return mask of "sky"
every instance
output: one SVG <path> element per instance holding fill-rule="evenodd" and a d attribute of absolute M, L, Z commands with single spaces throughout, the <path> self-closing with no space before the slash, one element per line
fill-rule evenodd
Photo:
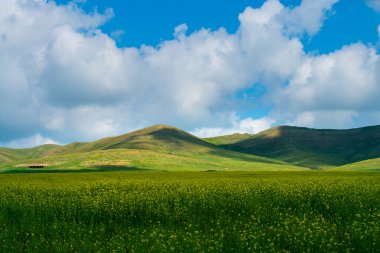
<path fill-rule="evenodd" d="M 207 1 L 167 0 L 55 0 L 2 0 L 0 4 L 0 146 L 15 148 L 30 147 L 50 143 L 65 144 L 75 141 L 88 141 L 121 134 L 156 124 L 174 125 L 201 137 L 238 133 L 256 133 L 274 126 L 283 125 L 340 129 L 380 124 L 380 54 L 379 50 L 380 18 L 380 0 L 211 0 Z"/>

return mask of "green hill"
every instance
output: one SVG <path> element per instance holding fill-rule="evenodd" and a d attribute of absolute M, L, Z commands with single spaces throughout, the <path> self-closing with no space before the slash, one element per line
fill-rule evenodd
<path fill-rule="evenodd" d="M 97 150 L 120 149 L 138 149 L 160 151 L 169 151 L 173 150 L 178 151 L 187 151 L 191 150 L 193 152 L 206 150 L 212 148 L 216 148 L 215 146 L 192 135 L 184 131 L 174 127 L 165 125 L 157 125 L 119 136 L 106 138 L 93 142 L 83 144 L 69 150 L 68 152 L 85 152 Z"/>
<path fill-rule="evenodd" d="M 49 144 L 27 149 L 12 149 L 0 148 L 0 162 L 5 162 L 29 159 L 34 158 L 41 158 L 54 155 L 72 154 L 76 153 L 112 149 L 139 149 L 161 151 L 180 150 L 185 151 L 190 150 L 193 152 L 217 147 L 192 135 L 177 128 L 165 125 L 157 125 L 115 137 L 108 137 L 92 142 L 85 143 L 81 142 L 77 142 L 62 146 Z"/>
<path fill-rule="evenodd" d="M 4 148 L 0 148 L 0 162 L 8 162 L 19 159 L 23 159 L 22 158 L 18 152 L 14 150 Z"/>
<path fill-rule="evenodd" d="M 374 159 L 370 159 L 354 163 L 348 164 L 332 169 L 332 170 L 337 171 L 380 171 L 380 158 L 376 158 Z"/>
<path fill-rule="evenodd" d="M 249 138 L 236 143 L 221 145 L 223 147 L 240 152 L 281 160 L 290 163 L 311 168 L 329 168 L 368 159 L 380 157 L 380 126 L 375 126 L 345 130 L 336 130 L 314 129 L 286 126 L 280 126 L 264 131 Z"/>
<path fill-rule="evenodd" d="M 120 136 L 105 138 L 94 142 L 84 143 L 75 143 L 64 146 L 58 146 L 47 148 L 37 147 L 27 151 L 31 154 L 33 149 L 34 157 L 29 156 L 4 163 L 0 167 L 7 170 L 22 169 L 36 164 L 45 166 L 47 170 L 81 170 L 86 169 L 110 170 L 114 169 L 131 170 L 163 170 L 167 171 L 174 170 L 257 170 L 304 170 L 305 168 L 288 164 L 281 161 L 245 154 L 223 149 L 215 145 L 200 139 L 186 132 L 174 127 L 163 125 L 157 125 Z"/>
<path fill-rule="evenodd" d="M 253 136 L 254 135 L 250 134 L 245 133 L 245 134 L 236 133 L 234 134 L 221 136 L 208 138 L 204 138 L 203 140 L 216 145 L 220 145 L 233 144 L 247 139 Z"/>
<path fill-rule="evenodd" d="M 14 149 L 0 148 L 0 162 L 8 162 L 20 160 L 21 160 L 44 157 L 57 153 L 61 152 L 66 149 L 64 146 L 62 146 L 51 144 L 45 144 L 47 145 L 42 145 L 37 147 L 24 149 Z"/>

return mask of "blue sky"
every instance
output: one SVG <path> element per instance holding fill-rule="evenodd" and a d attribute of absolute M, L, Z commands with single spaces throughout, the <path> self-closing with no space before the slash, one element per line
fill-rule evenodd
<path fill-rule="evenodd" d="M 224 26 L 230 33 L 236 31 L 239 26 L 238 16 L 247 6 L 259 7 L 266 1 L 262 0 L 239 0 L 235 1 L 229 0 L 212 0 L 206 1 L 196 0 L 192 1 L 182 0 L 175 1 L 169 0 L 156 1 L 152 0 L 147 1 L 125 0 L 110 0 L 106 1 L 96 0 L 88 0 L 80 6 L 89 14 L 95 10 L 102 12 L 110 8 L 114 11 L 114 17 L 100 28 L 109 34 L 117 30 L 123 30 L 124 34 L 117 39 L 117 43 L 121 47 L 131 46 L 138 47 L 143 44 L 156 45 L 162 41 L 171 39 L 173 34 L 173 28 L 180 24 L 185 23 L 189 26 L 189 33 L 204 28 L 217 29 Z M 380 15 L 368 6 L 364 1 L 344 0 L 337 3 L 331 16 L 326 21 L 322 30 L 316 35 L 311 38 L 305 38 L 305 48 L 309 51 L 316 50 L 323 53 L 334 51 L 345 45 L 359 41 L 376 44 L 378 39 L 377 27 L 380 22 Z M 284 0 L 280 2 L 287 6 L 296 6 L 300 4 L 301 0 Z M 58 4 L 67 4 L 71 0 L 57 0 Z"/>
<path fill-rule="evenodd" d="M 267 0 L 171 1 L 101 0 L 73 1 L 66 0 L 46 1 L 29 0 L 25 2 L 17 0 L 0 2 L 0 59 L 0 146 L 23 147 L 47 143 L 68 143 L 74 141 L 85 141 L 122 133 L 159 123 L 175 125 L 199 136 L 210 136 L 240 132 L 255 133 L 270 127 L 283 124 L 321 128 L 348 128 L 380 124 L 380 65 L 379 44 L 380 0 L 305 0 L 292 1 Z"/>

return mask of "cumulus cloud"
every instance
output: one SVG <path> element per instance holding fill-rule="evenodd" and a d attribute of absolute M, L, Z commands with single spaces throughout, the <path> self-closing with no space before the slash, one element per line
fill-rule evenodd
<path fill-rule="evenodd" d="M 288 13 L 285 17 L 285 23 L 286 31 L 295 34 L 299 34 L 306 33 L 310 35 L 315 35 L 321 28 L 325 19 L 329 16 L 332 11 L 333 5 L 339 1 L 337 0 L 303 0 L 300 5 L 292 9 L 288 9 Z"/>
<path fill-rule="evenodd" d="M 380 88 L 379 84 L 380 78 L 378 71 L 380 66 L 379 57 L 374 49 L 359 43 L 342 48 L 342 49 L 326 55 L 316 56 L 311 56 L 307 58 L 289 81 L 287 86 L 273 92 L 273 101 L 275 101 L 275 112 L 292 124 L 311 126 L 343 127 L 353 126 L 357 114 L 364 115 L 368 112 L 380 110 Z"/>
<path fill-rule="evenodd" d="M 202 29 L 189 34 L 187 24 L 180 25 L 174 29 L 173 38 L 156 46 L 142 46 L 138 48 L 119 48 L 112 37 L 102 32 L 99 27 L 113 15 L 112 11 L 84 13 L 75 2 L 67 5 L 58 5 L 52 1 L 32 1 L 10 0 L 0 2 L 0 142 L 8 142 L 14 139 L 20 139 L 40 133 L 60 142 L 75 140 L 88 140 L 121 133 L 156 123 L 172 124 L 188 130 L 196 129 L 194 133 L 204 136 L 237 132 L 255 133 L 276 124 L 284 123 L 324 127 L 356 124 L 358 117 L 363 122 L 375 122 L 379 111 L 379 57 L 375 49 L 360 43 L 349 45 L 335 52 L 323 55 L 311 55 L 304 51 L 301 38 L 317 34 L 326 18 L 330 15 L 337 0 L 304 1 L 298 6 L 291 8 L 286 7 L 277 0 L 268 0 L 259 8 L 248 8 L 239 15 L 240 27 L 235 33 L 229 33 L 222 28 L 216 30 Z M 267 90 L 261 100 L 273 109 L 268 116 L 261 119 L 230 117 L 240 110 L 236 94 L 247 89 L 251 89 L 259 83 Z M 248 100 L 248 106 L 254 107 L 258 100 Z"/>
<path fill-rule="evenodd" d="M 191 133 L 199 137 L 205 138 L 206 137 L 212 137 L 226 135 L 237 133 L 244 133 L 255 134 L 270 128 L 275 122 L 273 119 L 265 117 L 257 119 L 247 118 L 240 120 L 236 115 L 232 115 L 230 123 L 230 127 L 224 128 L 197 128 Z"/>
<path fill-rule="evenodd" d="M 2 143 L 1 146 L 12 148 L 26 148 L 38 146 L 48 144 L 56 144 L 58 143 L 49 138 L 44 137 L 39 134 L 36 134 L 36 135 L 26 138 L 14 140 L 11 141 L 6 143 Z"/>

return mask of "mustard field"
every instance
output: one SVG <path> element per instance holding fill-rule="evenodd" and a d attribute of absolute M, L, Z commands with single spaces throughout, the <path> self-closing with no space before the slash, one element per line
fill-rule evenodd
<path fill-rule="evenodd" d="M 111 172 L 99 173 L 0 174 L 0 252 L 380 252 L 380 173 L 334 172 Z"/>

